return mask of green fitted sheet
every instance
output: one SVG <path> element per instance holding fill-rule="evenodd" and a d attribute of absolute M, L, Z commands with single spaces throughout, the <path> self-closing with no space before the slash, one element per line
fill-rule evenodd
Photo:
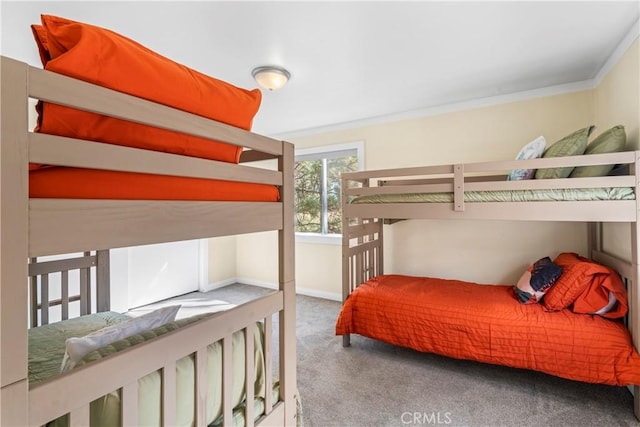
<path fill-rule="evenodd" d="M 90 315 L 31 329 L 29 335 L 29 380 L 33 384 L 59 374 L 60 366 L 65 350 L 65 339 L 72 336 L 81 336 L 110 325 L 130 318 L 128 316 L 111 312 Z M 188 426 L 193 424 L 194 392 L 194 356 L 188 356 L 176 361 L 177 426 Z M 138 425 L 153 426 L 161 426 L 161 372 L 154 372 L 139 379 L 138 395 L 139 413 Z M 222 412 L 222 346 L 219 341 L 208 346 L 207 351 L 208 379 L 207 424 L 219 418 Z M 78 366 L 97 360 L 119 351 L 187 325 L 210 315 L 207 313 L 172 322 L 159 328 L 129 337 L 90 353 L 78 363 Z M 245 348 L 244 331 L 233 333 L 232 342 L 233 372 L 232 398 L 234 407 L 241 405 L 244 401 L 245 363 Z M 119 392 L 115 391 L 91 403 L 91 426 L 120 426 L 120 401 Z M 264 407 L 265 385 L 263 326 L 261 322 L 257 322 L 257 326 L 254 330 L 254 342 L 256 415 L 259 416 Z M 51 422 L 50 426 L 68 425 L 66 416 Z"/>
<path fill-rule="evenodd" d="M 464 203 L 483 202 L 515 202 L 538 201 L 585 201 L 608 200 L 631 200 L 635 199 L 634 189 L 630 187 L 617 187 L 613 188 L 565 189 L 527 190 L 483 191 L 470 191 L 464 193 Z M 411 203 L 454 203 L 454 193 L 406 193 L 404 194 L 386 194 L 361 196 L 354 199 L 350 203 L 357 204 Z"/>

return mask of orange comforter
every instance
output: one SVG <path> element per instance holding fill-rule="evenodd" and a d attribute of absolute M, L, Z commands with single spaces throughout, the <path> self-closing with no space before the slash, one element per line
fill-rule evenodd
<path fill-rule="evenodd" d="M 567 309 L 555 312 L 545 312 L 541 304 L 521 305 L 514 299 L 512 286 L 496 285 L 482 285 L 452 280 L 391 275 L 377 277 L 359 286 L 346 301 L 338 318 L 336 328 L 336 335 L 354 333 L 393 344 L 452 357 L 535 370 L 565 378 L 587 382 L 620 385 L 640 384 L 640 356 L 633 346 L 629 332 L 622 323 L 594 315 L 576 314 Z"/>

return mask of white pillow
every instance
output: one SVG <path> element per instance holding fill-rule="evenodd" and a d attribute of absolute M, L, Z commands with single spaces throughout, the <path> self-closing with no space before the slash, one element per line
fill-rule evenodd
<path fill-rule="evenodd" d="M 542 136 L 539 137 L 530 142 L 523 147 L 522 148 L 516 157 L 516 160 L 525 160 L 539 158 L 541 157 L 546 146 L 546 139 Z M 535 173 L 535 169 L 516 169 L 511 171 L 508 176 L 508 180 L 517 180 L 532 179 Z"/>
<path fill-rule="evenodd" d="M 77 337 L 68 338 L 65 342 L 66 346 L 66 350 L 61 367 L 61 372 L 64 373 L 70 370 L 86 355 L 93 351 L 110 344 L 133 335 L 158 327 L 170 322 L 174 321 L 180 305 L 175 305 L 161 308 L 148 313 L 117 324 L 106 327 L 83 337 L 75 338 Z"/>

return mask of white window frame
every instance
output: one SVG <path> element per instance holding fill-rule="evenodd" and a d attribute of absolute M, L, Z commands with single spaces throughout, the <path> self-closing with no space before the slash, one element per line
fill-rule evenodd
<path fill-rule="evenodd" d="M 324 155 L 329 156 L 335 152 L 344 151 L 350 151 L 355 150 L 358 160 L 358 171 L 364 170 L 364 141 L 354 141 L 345 143 L 328 145 L 297 149 L 295 151 L 295 161 L 302 157 L 315 157 L 322 158 Z M 299 232 L 295 232 L 296 243 L 306 243 L 329 244 L 338 245 L 342 243 L 342 234 L 330 234 Z"/>

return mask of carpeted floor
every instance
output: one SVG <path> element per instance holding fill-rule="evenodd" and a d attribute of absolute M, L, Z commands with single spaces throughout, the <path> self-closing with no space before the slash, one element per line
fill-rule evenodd
<path fill-rule="evenodd" d="M 342 338 L 334 336 L 334 327 L 341 303 L 304 296 L 297 296 L 298 385 L 304 412 L 304 424 L 308 427 L 349 426 L 422 426 L 429 425 L 478 426 L 640 426 L 633 414 L 633 399 L 627 388 L 588 384 L 566 380 L 535 372 L 452 359 L 396 347 L 353 335 L 351 348 L 342 348 Z M 271 291 L 247 285 L 233 285 L 205 294 L 190 294 L 177 298 L 193 305 L 206 305 L 205 300 L 216 299 L 238 304 Z"/>

